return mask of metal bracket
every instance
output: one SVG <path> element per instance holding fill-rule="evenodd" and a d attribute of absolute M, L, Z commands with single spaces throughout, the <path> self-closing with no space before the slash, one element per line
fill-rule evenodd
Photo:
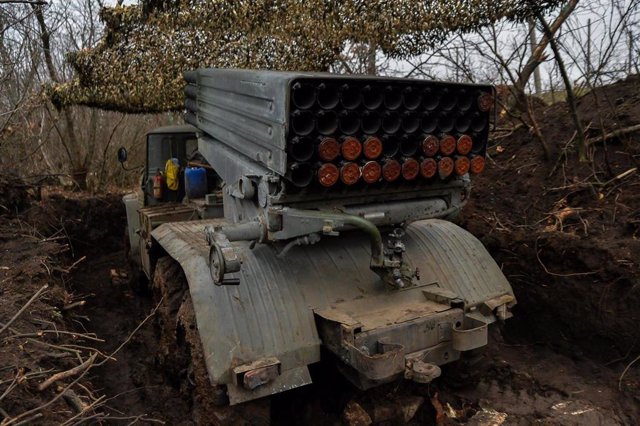
<path fill-rule="evenodd" d="M 483 305 L 480 306 L 480 311 L 485 315 L 489 315 L 493 313 L 501 320 L 503 321 L 513 316 L 510 309 L 515 303 L 515 296 L 508 294 L 504 294 L 504 295 L 496 297 L 492 299 L 485 301 Z"/>
<path fill-rule="evenodd" d="M 410 359 L 407 357 L 404 377 L 415 382 L 423 384 L 429 383 L 441 375 L 441 370 L 439 366 L 424 361 L 419 359 Z"/>
<path fill-rule="evenodd" d="M 246 389 L 251 390 L 268 383 L 281 375 L 281 363 L 277 358 L 271 357 L 273 358 L 267 358 L 252 362 L 252 363 L 239 366 L 233 369 L 233 378 L 235 386 L 241 386 Z"/>
<path fill-rule="evenodd" d="M 488 345 L 488 324 L 467 316 L 463 320 L 462 326 L 453 329 L 452 344 L 453 348 L 458 351 L 467 351 Z"/>
<path fill-rule="evenodd" d="M 209 259 L 209 264 L 211 276 L 215 285 L 239 285 L 241 281 L 237 278 L 229 278 L 225 279 L 226 274 L 240 271 L 241 263 L 240 258 L 225 235 L 221 233 L 205 230 L 208 244 L 210 244 Z"/>
<path fill-rule="evenodd" d="M 283 208 L 272 208 L 267 212 L 268 234 L 268 240 L 283 240 L 320 232 L 326 235 L 338 235 L 338 232 L 348 229 L 358 229 L 366 233 L 370 238 L 372 255 L 370 264 L 370 268 L 380 276 L 385 283 L 395 288 L 403 288 L 413 285 L 414 278 L 419 279 L 419 272 L 410 266 L 407 261 L 403 259 L 403 254 L 406 249 L 401 239 L 404 235 L 404 230 L 397 228 L 389 235 L 390 239 L 385 246 L 380 230 L 370 221 L 358 216 L 341 213 L 317 210 L 304 210 L 285 207 Z"/>
<path fill-rule="evenodd" d="M 394 343 L 390 343 L 378 341 L 378 353 L 370 354 L 368 348 L 358 348 L 346 342 L 344 344 L 350 355 L 350 364 L 359 372 L 369 380 L 376 381 L 382 381 L 390 378 L 404 371 L 405 367 L 404 357 L 405 349 L 403 345 Z"/>

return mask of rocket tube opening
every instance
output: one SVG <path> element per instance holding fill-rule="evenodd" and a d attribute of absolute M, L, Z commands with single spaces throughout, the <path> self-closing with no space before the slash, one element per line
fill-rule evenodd
<path fill-rule="evenodd" d="M 426 158 L 421 161 L 420 167 L 420 172 L 423 177 L 427 179 L 432 178 L 436 174 L 438 169 L 436 161 L 432 158 Z"/>
<path fill-rule="evenodd" d="M 382 168 L 378 162 L 374 161 L 367 161 L 363 166 L 361 171 L 363 180 L 367 183 L 370 184 L 377 182 L 380 180 L 382 173 Z"/>
<path fill-rule="evenodd" d="M 340 146 L 336 139 L 328 137 L 324 137 L 320 142 L 318 146 L 318 155 L 321 160 L 329 162 L 335 160 L 340 154 Z"/>
<path fill-rule="evenodd" d="M 407 133 L 414 133 L 419 129 L 420 125 L 420 120 L 419 115 L 414 112 L 410 112 L 408 111 L 402 114 L 402 124 L 401 126 L 403 131 Z"/>
<path fill-rule="evenodd" d="M 421 130 L 425 133 L 433 133 L 437 128 L 438 120 L 434 113 L 426 113 L 422 114 L 420 125 Z"/>
<path fill-rule="evenodd" d="M 468 135 L 462 135 L 458 138 L 457 145 L 457 152 L 462 155 L 466 155 L 470 153 L 472 149 L 473 145 L 473 141 L 471 137 Z"/>
<path fill-rule="evenodd" d="M 304 162 L 309 160 L 313 156 L 314 150 L 314 145 L 312 141 L 309 137 L 294 137 L 291 141 L 289 147 L 289 153 L 293 159 L 299 162 Z"/>
<path fill-rule="evenodd" d="M 378 137 L 371 136 L 366 138 L 365 142 L 363 144 L 363 151 L 365 158 L 372 160 L 377 158 L 381 155 L 383 151 L 383 147 L 382 143 Z"/>
<path fill-rule="evenodd" d="M 426 135 L 423 140 L 422 144 L 422 148 L 423 152 L 426 156 L 431 157 L 435 156 L 439 152 L 440 144 L 438 138 L 433 135 Z"/>
<path fill-rule="evenodd" d="M 369 111 L 365 111 L 361 117 L 361 129 L 364 133 L 369 134 L 373 134 L 378 132 L 381 126 L 381 120 L 377 113 Z"/>
<path fill-rule="evenodd" d="M 414 155 L 417 151 L 420 145 L 419 140 L 415 138 L 408 135 L 404 135 L 401 140 L 400 145 L 400 153 L 404 156 L 409 157 Z"/>
<path fill-rule="evenodd" d="M 290 166 L 290 174 L 289 179 L 295 186 L 300 187 L 305 187 L 309 185 L 313 179 L 314 174 L 311 166 L 307 163 L 295 163 Z"/>
<path fill-rule="evenodd" d="M 471 115 L 467 114 L 460 114 L 456 119 L 455 123 L 455 127 L 456 131 L 460 133 L 464 133 L 468 131 L 471 127 L 472 119 Z"/>
<path fill-rule="evenodd" d="M 478 97 L 477 102 L 478 109 L 482 112 L 489 112 L 493 106 L 494 104 L 494 99 L 493 97 L 490 93 L 482 92 L 481 93 Z"/>
<path fill-rule="evenodd" d="M 472 120 L 471 127 L 471 129 L 475 132 L 481 132 L 486 128 L 487 122 L 486 116 L 481 115 L 479 114 L 475 114 Z"/>
<path fill-rule="evenodd" d="M 292 113 L 291 118 L 291 125 L 294 132 L 298 135 L 304 136 L 309 134 L 313 131 L 314 127 L 314 117 L 312 112 L 308 111 L 303 111 L 297 110 Z"/>
<path fill-rule="evenodd" d="M 405 108 L 409 110 L 415 110 L 421 105 L 422 101 L 422 95 L 419 90 L 412 87 L 408 87 L 403 90 L 403 103 Z"/>
<path fill-rule="evenodd" d="M 356 138 L 352 137 L 345 137 L 342 141 L 341 148 L 341 152 L 344 159 L 351 161 L 355 160 L 361 155 L 362 151 L 362 146 L 360 142 Z"/>
<path fill-rule="evenodd" d="M 356 87 L 352 85 L 347 84 L 343 84 L 340 88 L 340 101 L 344 108 L 349 109 L 356 109 L 360 105 L 361 101 L 361 95 L 360 90 Z"/>
<path fill-rule="evenodd" d="M 453 130 L 455 123 L 455 117 L 451 114 L 443 114 L 438 118 L 437 127 L 441 132 L 450 132 Z"/>
<path fill-rule="evenodd" d="M 474 174 L 478 174 L 484 171 L 485 167 L 485 158 L 482 156 L 478 155 L 471 157 L 470 164 L 470 172 Z"/>
<path fill-rule="evenodd" d="M 307 109 L 312 107 L 315 102 L 316 98 L 316 94 L 315 89 L 312 85 L 305 83 L 296 82 L 292 88 L 292 98 L 294 105 L 298 108 L 303 109 Z"/>
<path fill-rule="evenodd" d="M 397 138 L 389 135 L 383 135 L 383 155 L 386 157 L 392 157 L 396 155 L 399 151 L 400 145 Z"/>
<path fill-rule="evenodd" d="M 361 178 L 361 173 L 360 169 L 356 163 L 350 162 L 345 162 L 340 169 L 340 178 L 342 182 L 346 185 L 352 185 L 356 183 Z"/>
<path fill-rule="evenodd" d="M 382 124 L 382 128 L 385 133 L 395 133 L 400 130 L 401 124 L 401 120 L 400 116 L 397 112 L 393 111 L 385 111 L 383 115 Z"/>
<path fill-rule="evenodd" d="M 437 90 L 430 88 L 426 88 L 423 92 L 422 96 L 424 108 L 430 111 L 434 110 L 438 107 L 440 100 L 440 94 Z"/>
<path fill-rule="evenodd" d="M 360 119 L 357 113 L 353 111 L 346 110 L 339 113 L 339 128 L 341 133 L 350 135 L 356 133 L 360 126 Z"/>
<path fill-rule="evenodd" d="M 440 151 L 443 155 L 450 155 L 454 153 L 456 149 L 456 139 L 451 135 L 444 135 L 446 136 L 442 137 L 439 143 Z"/>
<path fill-rule="evenodd" d="M 329 85 L 324 83 L 318 84 L 317 93 L 317 102 L 320 107 L 324 109 L 333 109 L 339 104 L 340 100 L 337 87 L 333 85 Z"/>
<path fill-rule="evenodd" d="M 447 88 L 442 90 L 440 100 L 440 108 L 446 111 L 452 110 L 457 104 L 457 94 Z"/>
<path fill-rule="evenodd" d="M 340 172 L 338 168 L 335 164 L 329 163 L 324 163 L 319 167 L 317 175 L 318 182 L 325 187 L 330 187 L 336 184 L 340 177 Z"/>
<path fill-rule="evenodd" d="M 374 110 L 378 108 L 382 105 L 384 99 L 384 95 L 381 89 L 377 87 L 368 85 L 363 88 L 362 93 L 362 102 L 365 107 L 370 110 Z"/>
<path fill-rule="evenodd" d="M 470 166 L 470 161 L 468 157 L 464 156 L 459 156 L 455 159 L 455 163 L 454 166 L 456 175 L 460 176 L 464 175 L 469 172 Z"/>
<path fill-rule="evenodd" d="M 442 157 L 438 162 L 438 174 L 441 179 L 445 179 L 449 177 L 453 172 L 454 168 L 454 164 L 453 160 L 449 157 Z"/>
<path fill-rule="evenodd" d="M 382 175 L 385 181 L 390 182 L 396 181 L 400 177 L 401 173 L 401 165 L 397 160 L 393 159 L 387 159 L 383 161 L 382 171 Z"/>
<path fill-rule="evenodd" d="M 316 115 L 316 128 L 319 133 L 323 135 L 330 135 L 336 132 L 338 128 L 338 119 L 336 113 L 333 111 L 328 111 L 320 110 Z"/>
<path fill-rule="evenodd" d="M 402 170 L 401 170 L 403 178 L 408 181 L 413 180 L 417 177 L 420 171 L 420 167 L 418 162 L 412 158 L 408 158 L 403 162 L 402 166 Z"/>
<path fill-rule="evenodd" d="M 387 109 L 394 110 L 398 109 L 402 103 L 402 94 L 399 88 L 389 85 L 384 88 L 384 104 Z"/>
<path fill-rule="evenodd" d="M 461 89 L 458 93 L 457 98 L 457 107 L 460 111 L 465 112 L 469 110 L 473 104 L 473 98 L 471 94 L 465 89 Z"/>

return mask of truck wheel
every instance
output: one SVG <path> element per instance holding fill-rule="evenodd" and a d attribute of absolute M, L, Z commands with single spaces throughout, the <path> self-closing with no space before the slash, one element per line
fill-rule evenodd
<path fill-rule="evenodd" d="M 160 364 L 174 387 L 179 388 L 181 392 L 192 404 L 192 413 L 194 422 L 199 425 L 270 425 L 270 400 L 266 398 L 231 407 L 228 403 L 225 385 L 213 385 L 209 379 L 195 316 L 186 278 L 180 265 L 170 257 L 163 257 L 157 261 L 153 279 L 153 290 L 156 303 L 160 303 L 157 312 L 157 319 L 159 343 L 157 357 Z"/>
<path fill-rule="evenodd" d="M 128 266 L 129 286 L 134 293 L 138 295 L 149 295 L 149 284 L 146 276 L 142 271 L 137 263 L 133 259 L 131 253 L 131 245 L 128 233 L 128 227 L 125 227 L 124 236 L 123 234 L 125 260 Z"/>
<path fill-rule="evenodd" d="M 484 347 L 462 353 L 459 360 L 451 364 L 445 366 L 443 370 L 443 380 L 446 385 L 453 389 L 475 388 L 487 374 L 490 367 L 490 361 Z"/>

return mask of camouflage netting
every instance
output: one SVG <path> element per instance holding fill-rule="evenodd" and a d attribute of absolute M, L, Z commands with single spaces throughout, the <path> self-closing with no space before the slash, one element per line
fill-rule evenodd
<path fill-rule="evenodd" d="M 127 112 L 154 112 L 181 109 L 183 104 L 183 85 L 182 74 L 185 70 L 203 67 L 228 67 L 310 71 L 328 70 L 348 41 L 374 43 L 390 56 L 401 58 L 417 54 L 443 40 L 451 31 L 469 31 L 504 18 L 515 20 L 527 17 L 535 10 L 547 10 L 563 3 L 557 0 L 526 2 L 515 0 L 304 0 L 145 0 L 140 5 L 102 9 L 101 16 L 106 25 L 104 38 L 96 48 L 70 54 L 69 59 L 77 72 L 77 78 L 68 83 L 50 88 L 50 95 L 56 105 L 82 104 Z"/>

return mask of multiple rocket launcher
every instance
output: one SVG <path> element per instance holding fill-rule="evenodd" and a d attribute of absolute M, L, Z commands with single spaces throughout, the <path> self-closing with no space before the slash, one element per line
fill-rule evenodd
<path fill-rule="evenodd" d="M 321 189 L 405 185 L 410 182 L 426 183 L 483 171 L 491 110 L 494 102 L 493 87 L 404 79 L 279 72 L 211 69 L 195 71 L 186 75 L 187 120 L 218 140 L 242 152 L 242 139 L 269 150 L 269 156 L 259 155 L 259 150 L 246 150 L 244 154 L 257 159 L 298 188 Z M 262 141 L 260 135 L 240 131 L 238 125 L 243 122 L 256 128 L 268 126 Z M 263 161 L 279 157 L 273 155 L 273 150 L 283 150 L 285 162 Z M 215 122 L 215 117 L 221 118 L 225 112 L 237 118 Z"/>

